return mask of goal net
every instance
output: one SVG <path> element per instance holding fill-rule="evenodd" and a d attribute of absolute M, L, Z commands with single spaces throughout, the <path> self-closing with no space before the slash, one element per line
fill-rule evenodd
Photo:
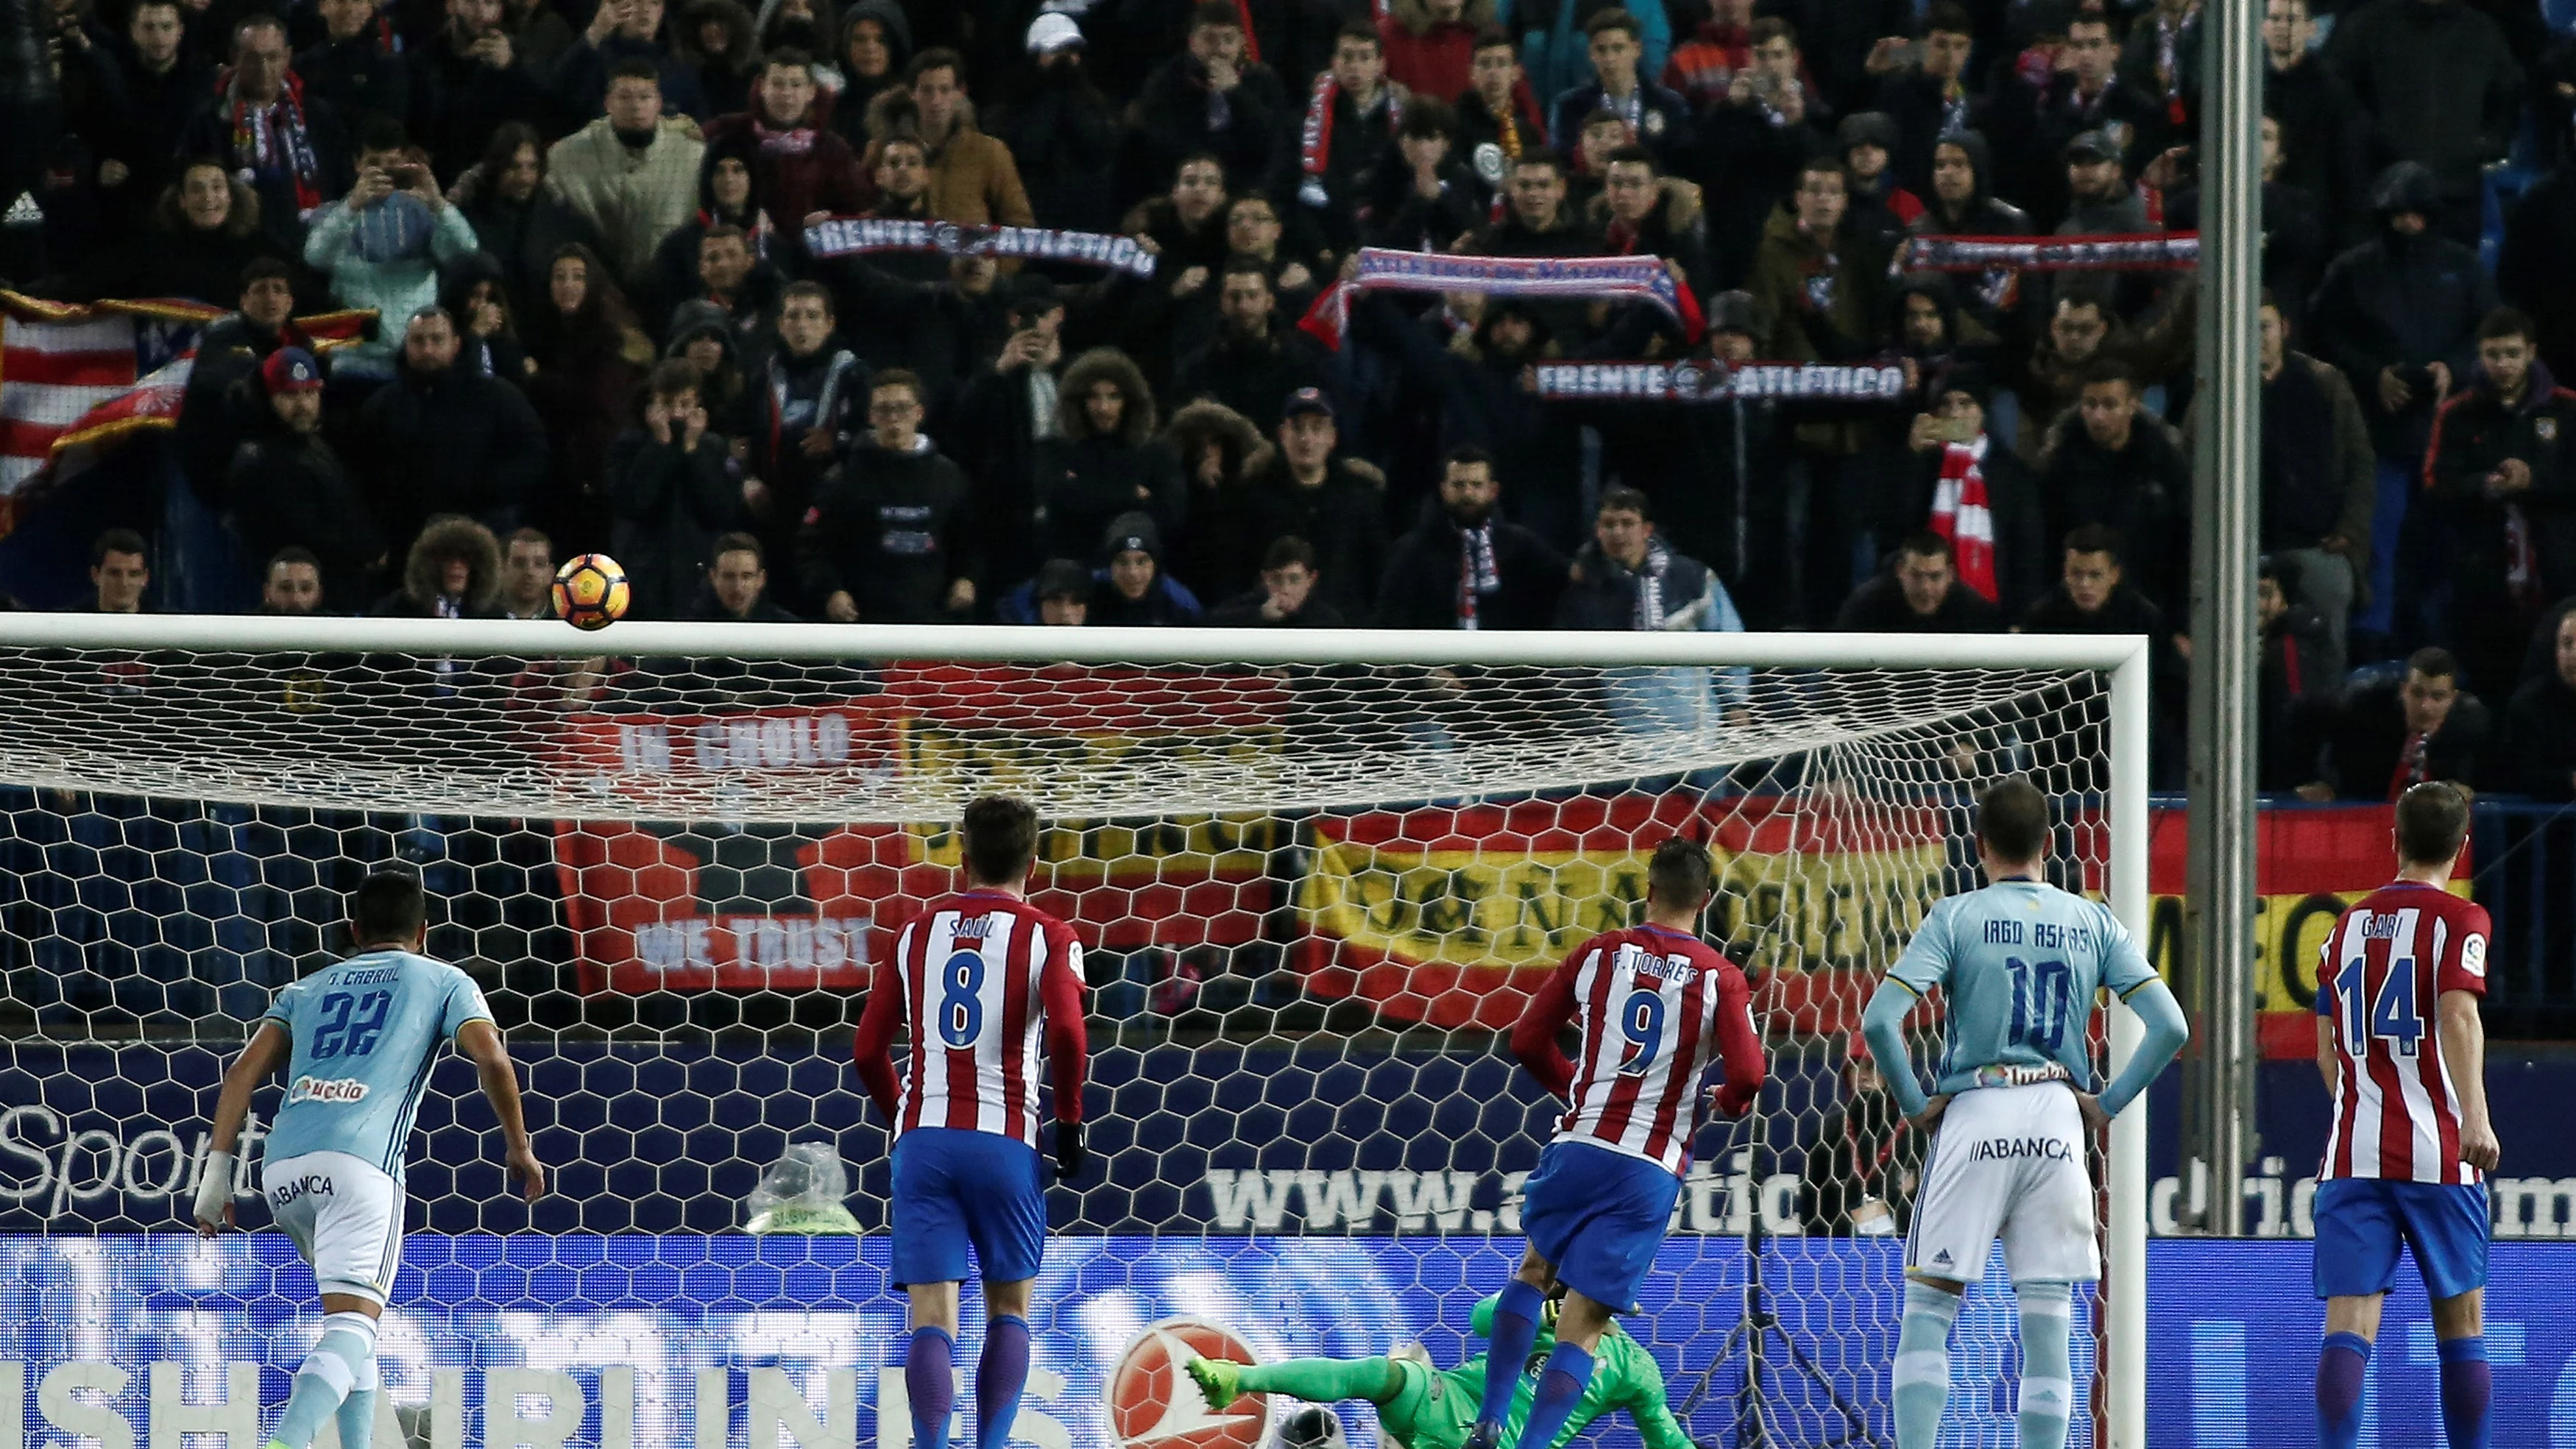
<path fill-rule="evenodd" d="M 595 636 L 550 623 L 14 617 L 0 631 L 0 1437 L 201 1432 L 258 1433 L 312 1339 L 312 1281 L 257 1199 L 255 1140 L 237 1187 L 247 1233 L 204 1246 L 182 1234 L 220 1071 L 276 990 L 346 950 L 342 897 L 371 867 L 414 866 L 433 897 L 429 950 L 481 982 L 521 1070 L 555 1195 L 531 1207 L 510 1196 L 469 1064 L 439 1063 L 412 1150 L 410 1236 L 381 1345 L 389 1424 L 423 1446 L 903 1444 L 902 1300 L 885 1285 L 886 1135 L 847 1064 L 868 970 L 918 903 L 952 887 L 959 806 L 986 790 L 1025 794 L 1045 819 L 1035 893 L 1089 948 L 1094 1165 L 1056 1187 L 1021 1438 L 1044 1449 L 1261 1449 L 1263 1420 L 1198 1412 L 1171 1366 L 1189 1353 L 1363 1357 L 1419 1342 L 1442 1370 L 1481 1351 L 1470 1313 L 1518 1264 L 1518 1197 L 1555 1115 L 1503 1040 L 1538 980 L 1586 936 L 1640 918 L 1645 856 L 1675 832 L 1708 842 L 1721 876 L 1705 930 L 1752 974 L 1773 1075 L 1755 1115 L 1704 1131 L 1668 1241 L 1624 1330 L 1651 1348 L 1690 1434 L 1705 1446 L 1755 1442 L 1744 1416 L 1758 1402 L 1770 1445 L 1892 1445 L 1887 1383 L 1918 1154 L 1856 1057 L 1859 1010 L 1932 901 L 1976 883 L 1969 805 L 1986 782 L 2026 773 L 2056 802 L 2052 872 L 2137 919 L 2143 904 L 2143 678 L 2129 641 L 1686 635 L 1412 635 L 622 624 Z M 2143 1110 L 2099 1145 L 2111 1279 L 2076 1316 L 2077 1388 L 2102 1443 L 2142 1445 Z M 1952 1443 L 2012 1443 L 2012 1308 L 1997 1272 L 1961 1318 Z M 1756 1276 L 1778 1331 L 1743 1336 Z M 1342 1406 L 1355 1443 L 1378 1432 L 1367 1405 Z"/>

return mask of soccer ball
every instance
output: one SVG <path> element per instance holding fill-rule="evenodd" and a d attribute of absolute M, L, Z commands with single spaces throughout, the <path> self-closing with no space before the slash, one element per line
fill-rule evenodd
<path fill-rule="evenodd" d="M 552 603 L 558 617 L 584 631 L 601 629 L 623 617 L 630 603 L 630 586 L 623 568 L 605 554 L 590 553 L 574 557 L 560 567 L 552 587 Z"/>

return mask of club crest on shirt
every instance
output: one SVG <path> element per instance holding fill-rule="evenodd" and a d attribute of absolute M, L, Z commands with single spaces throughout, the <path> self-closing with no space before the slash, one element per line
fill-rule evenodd
<path fill-rule="evenodd" d="M 2557 431 L 2557 419 L 2545 416 L 2535 420 L 2534 429 L 2537 440 L 2544 443 L 2554 442 Z"/>

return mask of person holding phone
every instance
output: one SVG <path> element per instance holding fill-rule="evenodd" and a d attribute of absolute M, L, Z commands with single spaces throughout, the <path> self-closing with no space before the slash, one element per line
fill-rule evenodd
<path fill-rule="evenodd" d="M 341 307 L 373 310 L 382 318 L 406 318 L 438 302 L 439 268 L 476 254 L 479 240 L 461 212 L 444 200 L 421 153 L 410 145 L 399 123 L 374 115 L 363 126 L 355 182 L 346 196 L 319 212 L 303 250 L 306 264 L 327 275 L 333 299 Z M 392 377 L 399 330 L 386 327 L 377 338 L 358 340 L 332 354 L 333 375 L 372 379 Z"/>

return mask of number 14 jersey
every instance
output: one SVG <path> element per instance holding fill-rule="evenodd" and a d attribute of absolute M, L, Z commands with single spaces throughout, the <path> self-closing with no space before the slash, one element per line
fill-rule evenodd
<path fill-rule="evenodd" d="M 1025 901 L 999 892 L 970 891 L 931 902 L 901 930 L 892 954 L 879 963 L 854 1042 L 854 1057 L 864 1085 L 899 1133 L 921 1127 L 981 1130 L 1037 1145 L 1039 1048 L 1044 1039 L 1054 1084 L 1054 1117 L 1079 1122 L 1087 1052 L 1082 949 L 1067 925 Z M 896 1027 L 911 1025 L 910 1057 L 899 1082 L 890 1054 Z"/>
<path fill-rule="evenodd" d="M 2333 1027 L 2337 1062 L 2334 1104 L 2319 1176 L 2470 1185 L 2483 1181 L 2480 1171 L 2460 1160 L 2460 1109 L 2442 1052 L 2438 1008 L 2439 994 L 2456 989 L 2483 996 L 2491 918 L 2482 906 L 2428 884 L 2401 880 L 2368 896 L 2344 913 L 2320 952 L 2316 1010 Z"/>
<path fill-rule="evenodd" d="M 318 1151 L 340 1152 L 372 1164 L 399 1180 L 404 1176 L 404 1150 L 438 1050 L 468 1021 L 492 1019 L 483 996 L 470 977 L 454 966 L 409 952 L 385 950 L 365 953 L 306 977 L 281 991 L 262 1019 L 277 1021 L 291 1036 L 287 1093 L 263 1145 L 264 1161 L 279 1162 Z"/>
<path fill-rule="evenodd" d="M 2156 976 L 2129 932 L 2106 906 L 2040 882 L 2009 879 L 1935 903 L 1888 976 L 1920 997 L 1937 988 L 1945 992 L 1944 1043 L 1934 1091 L 1944 1093 L 2031 1080 L 2030 1073 L 2061 1069 L 2080 1091 L 2099 1090 L 2089 1045 L 2089 1023 L 2100 987 L 2124 999 Z"/>
<path fill-rule="evenodd" d="M 1513 1052 L 1545 1089 L 1569 1103 L 1554 1140 L 1584 1142 L 1657 1163 L 1677 1175 L 1685 1174 L 1706 1105 L 1699 1083 L 1709 1065 L 1723 1061 L 1725 1110 L 1739 1114 L 1763 1085 L 1765 1063 L 1742 970 L 1695 936 L 1648 925 L 1598 935 L 1577 948 L 1543 983 L 1512 1035 Z M 1556 1044 L 1559 1031 L 1571 1021 L 1581 1028 L 1580 1062 L 1569 1061 Z"/>

